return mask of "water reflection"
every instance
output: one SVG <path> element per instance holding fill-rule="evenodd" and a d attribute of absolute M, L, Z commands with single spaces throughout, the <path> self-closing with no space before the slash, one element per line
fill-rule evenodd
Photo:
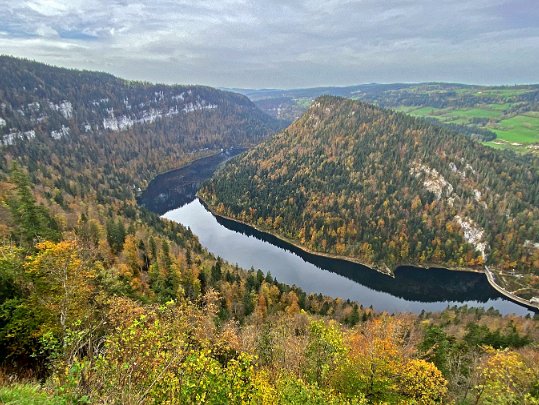
<path fill-rule="evenodd" d="M 296 285 L 308 292 L 314 292 L 342 298 L 356 300 L 365 306 L 371 305 L 378 310 L 385 310 L 390 312 L 409 311 L 413 312 L 428 311 L 438 311 L 453 305 L 465 305 L 486 308 L 492 307 L 504 314 L 513 313 L 524 315 L 532 312 L 521 306 L 506 299 L 489 285 L 484 275 L 476 273 L 459 273 L 443 269 L 430 269 L 426 270 L 412 267 L 401 267 L 396 270 L 394 278 L 382 274 L 367 267 L 345 261 L 321 257 L 307 253 L 270 235 L 259 232 L 252 228 L 226 219 L 215 218 L 197 199 L 179 208 L 168 212 L 163 216 L 189 227 L 209 251 L 245 268 L 253 267 L 268 272 L 282 282 Z"/>

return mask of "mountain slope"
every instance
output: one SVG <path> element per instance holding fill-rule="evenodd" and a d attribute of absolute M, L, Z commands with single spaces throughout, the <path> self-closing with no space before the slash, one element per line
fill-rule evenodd
<path fill-rule="evenodd" d="M 234 145 L 252 145 L 280 127 L 277 121 L 263 113 L 244 96 L 201 86 L 170 86 L 126 81 L 103 73 L 80 71 L 57 68 L 33 62 L 2 56 L 0 60 L 0 145 L 4 159 L 1 163 L 5 169 L 9 157 L 20 159 L 38 176 L 42 174 L 38 166 L 54 167 L 64 179 L 72 179 L 89 170 L 93 172 L 90 178 L 94 190 L 103 189 L 104 193 L 110 194 L 110 188 L 100 186 L 109 182 L 104 179 L 111 174 L 125 178 L 116 182 L 122 186 L 127 178 L 137 180 L 129 186 L 143 187 L 156 173 L 174 168 L 201 155 Z"/>
<path fill-rule="evenodd" d="M 381 269 L 403 263 L 480 269 L 485 263 L 498 271 L 498 282 L 526 298 L 539 295 L 539 179 L 538 168 L 517 157 L 510 159 L 463 136 L 425 121 L 358 102 L 327 96 L 317 99 L 304 115 L 287 129 L 232 162 L 199 193 L 217 212 L 255 225 L 315 251 L 352 258 Z M 516 274 L 499 274 L 514 269 Z"/>
<path fill-rule="evenodd" d="M 179 118 L 188 114 L 215 110 L 222 114 L 235 114 L 254 129 L 258 126 L 276 127 L 276 121 L 261 112 L 245 97 L 235 93 L 226 92 L 203 86 L 166 85 L 127 81 L 105 73 L 65 69 L 6 56 L 0 56 L 0 133 L 4 144 L 13 144 L 21 132 L 35 130 L 36 136 L 47 135 L 54 139 L 69 135 L 70 132 L 81 133 L 93 133 L 104 130 L 115 131 L 125 130 L 138 125 L 151 124 L 160 119 Z M 62 126 L 67 127 L 67 131 L 62 132 Z M 264 136 L 264 130 L 257 135 Z"/>

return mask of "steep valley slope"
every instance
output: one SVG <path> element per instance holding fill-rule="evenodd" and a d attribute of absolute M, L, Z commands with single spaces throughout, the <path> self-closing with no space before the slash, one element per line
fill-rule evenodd
<path fill-rule="evenodd" d="M 75 195 L 83 188 L 85 193 L 120 194 L 124 186 L 144 188 L 148 181 L 159 172 L 170 170 L 196 158 L 230 146 L 251 146 L 279 128 L 280 123 L 262 112 L 244 96 L 203 86 L 165 85 L 128 81 L 104 73 L 64 69 L 6 56 L 0 56 L 0 146 L 2 150 L 1 169 L 7 170 L 12 159 L 19 160 L 23 166 L 28 166 L 35 182 L 45 186 L 51 183 L 45 179 L 51 170 L 58 172 L 57 189 L 67 189 L 68 194 Z M 81 176 L 88 180 L 67 186 L 62 183 L 72 181 Z"/>

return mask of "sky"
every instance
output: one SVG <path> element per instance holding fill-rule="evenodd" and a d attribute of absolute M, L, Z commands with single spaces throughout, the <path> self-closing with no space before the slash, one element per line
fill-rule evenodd
<path fill-rule="evenodd" d="M 439 81 L 484 84 L 539 83 L 539 0 L 332 0 L 318 1 L 296 0 L 200 0 L 188 1 L 155 0 L 151 1 L 119 0 L 0 0 L 0 53 L 28 58 L 55 65 L 104 71 L 129 79 L 166 83 L 203 84 L 220 87 L 263 88 L 290 88 L 371 83 Z"/>

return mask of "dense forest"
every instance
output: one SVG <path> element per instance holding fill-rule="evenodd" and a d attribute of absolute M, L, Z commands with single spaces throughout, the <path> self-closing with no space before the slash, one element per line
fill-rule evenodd
<path fill-rule="evenodd" d="M 158 96 L 154 85 L 126 82 L 105 74 L 65 70 L 11 58 L 2 58 L 0 101 L 5 123 L 1 162 L 0 193 L 0 403 L 70 404 L 75 403 L 265 404 L 492 403 L 502 398 L 505 403 L 539 403 L 538 320 L 467 308 L 450 308 L 438 314 L 385 314 L 357 303 L 303 292 L 255 269 L 243 270 L 207 253 L 189 230 L 136 206 L 136 195 L 154 175 L 231 145 L 251 146 L 271 133 L 280 124 L 264 115 L 243 97 L 195 86 L 160 86 L 164 95 L 191 90 L 191 96 L 218 107 L 194 110 L 125 125 L 117 123 L 142 118 L 131 103 L 121 104 L 127 90 L 130 98 L 151 99 Z M 98 106 L 80 101 L 108 99 L 114 112 L 99 112 Z M 58 138 L 57 125 L 70 128 Z M 118 127 L 108 125 L 114 115 Z M 61 108 L 49 107 L 48 100 Z"/>
<path fill-rule="evenodd" d="M 359 102 L 326 96 L 318 99 L 305 114 L 288 128 L 232 162 L 201 190 L 200 195 L 218 213 L 244 221 L 283 237 L 313 251 L 353 258 L 377 268 L 390 270 L 401 263 L 479 269 L 486 265 L 498 273 L 498 281 L 517 294 L 529 299 L 539 294 L 539 165 L 532 159 L 490 150 L 464 136 L 426 121 Z"/>

